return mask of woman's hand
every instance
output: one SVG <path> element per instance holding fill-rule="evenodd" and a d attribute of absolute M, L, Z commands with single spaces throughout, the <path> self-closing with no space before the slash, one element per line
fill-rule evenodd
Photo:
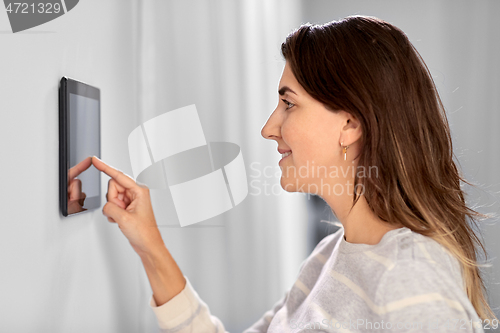
<path fill-rule="evenodd" d="M 141 258 L 152 289 L 155 302 L 159 306 L 166 303 L 185 288 L 186 281 L 180 269 L 164 244 L 156 223 L 151 204 L 149 191 L 147 187 L 138 185 L 132 178 L 120 171 L 109 166 L 94 156 L 91 161 L 97 169 L 105 173 L 112 178 L 108 185 L 107 202 L 103 209 L 103 214 L 108 217 L 108 221 L 117 223 L 123 233 L 128 239 L 133 248 Z"/>
<path fill-rule="evenodd" d="M 145 186 L 138 185 L 131 177 L 116 169 L 108 165 L 94 156 L 92 160 L 93 165 L 99 170 L 111 177 L 108 184 L 107 202 L 103 208 L 103 214 L 108 217 L 108 221 L 117 223 L 122 232 L 127 238 L 135 251 L 141 256 L 149 253 L 158 245 L 163 246 L 164 244 L 155 219 L 151 203 L 149 189 Z"/>

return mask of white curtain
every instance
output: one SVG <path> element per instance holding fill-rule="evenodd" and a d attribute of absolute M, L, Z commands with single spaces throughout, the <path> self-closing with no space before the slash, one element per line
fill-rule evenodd
<path fill-rule="evenodd" d="M 304 194 L 286 192 L 279 186 L 279 158 L 276 142 L 265 140 L 259 133 L 278 102 L 278 84 L 284 62 L 280 54 L 280 46 L 289 32 L 300 24 L 300 5 L 298 1 L 138 1 L 139 56 L 138 61 L 139 84 L 139 105 L 137 125 L 166 112 L 192 104 L 196 105 L 207 141 L 223 141 L 235 143 L 241 147 L 249 183 L 255 180 L 246 199 L 232 210 L 192 227 L 179 228 L 168 191 L 154 193 L 153 206 L 164 241 L 184 273 L 214 314 L 222 320 L 230 332 L 239 332 L 249 326 L 274 304 L 294 282 L 301 262 L 307 255 L 307 215 L 306 198 Z M 156 331 L 156 324 L 149 309 L 143 306 L 141 314 L 147 326 L 142 331 Z M 144 300 L 149 299 L 151 292 L 146 276 L 142 273 Z M 271 177 L 257 176 L 267 166 Z"/>

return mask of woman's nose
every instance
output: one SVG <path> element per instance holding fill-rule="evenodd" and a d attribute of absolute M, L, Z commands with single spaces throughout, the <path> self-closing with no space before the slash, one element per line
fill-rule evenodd
<path fill-rule="evenodd" d="M 269 118 L 265 125 L 263 127 L 261 131 L 261 135 L 266 139 L 275 140 L 280 136 L 280 125 L 278 122 L 274 112 L 273 113 Z"/>

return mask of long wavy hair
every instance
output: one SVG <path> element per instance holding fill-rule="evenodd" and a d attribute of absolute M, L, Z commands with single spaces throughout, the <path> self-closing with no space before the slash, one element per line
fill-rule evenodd
<path fill-rule="evenodd" d="M 321 102 L 330 110 L 345 110 L 361 122 L 363 146 L 358 157 L 358 167 L 377 167 L 378 177 L 355 178 L 355 184 L 363 184 L 365 200 L 378 217 L 392 225 L 401 224 L 413 231 L 432 238 L 443 246 L 459 260 L 467 294 L 480 319 L 492 319 L 496 318 L 488 303 L 485 285 L 482 279 L 476 252 L 480 247 L 487 259 L 487 254 L 483 244 L 472 228 L 478 221 L 488 217 L 466 206 L 461 182 L 472 185 L 464 179 L 455 164 L 450 131 L 445 110 L 429 71 L 420 55 L 403 32 L 398 28 L 380 19 L 363 16 L 350 16 L 342 20 L 320 25 L 305 24 L 289 34 L 280 49 L 297 80 L 310 96 Z M 354 191 L 353 206 L 360 196 Z"/>

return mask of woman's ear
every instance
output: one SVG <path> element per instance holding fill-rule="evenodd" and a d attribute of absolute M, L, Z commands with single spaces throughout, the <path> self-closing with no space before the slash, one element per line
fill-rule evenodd
<path fill-rule="evenodd" d="M 358 119 L 353 115 L 347 112 L 343 111 L 343 121 L 341 129 L 341 142 L 345 145 L 349 146 L 359 140 L 362 136 L 361 125 Z"/>

